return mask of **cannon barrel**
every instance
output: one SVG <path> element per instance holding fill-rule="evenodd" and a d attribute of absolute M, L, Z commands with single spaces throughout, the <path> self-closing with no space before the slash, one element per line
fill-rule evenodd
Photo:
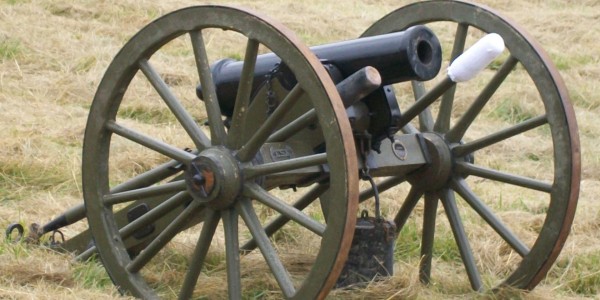
<path fill-rule="evenodd" d="M 434 33 L 425 26 L 419 25 L 403 31 L 310 47 L 315 55 L 324 63 L 335 66 L 344 78 L 367 66 L 372 66 L 378 70 L 382 78 L 382 85 L 387 85 L 404 81 L 415 80 L 423 81 L 431 79 L 437 75 L 440 69 L 442 60 L 440 43 Z M 213 78 L 222 112 L 225 116 L 231 116 L 233 109 L 243 62 L 232 59 L 224 59 L 217 62 L 211 67 Z M 268 74 L 274 70 L 281 62 L 274 53 L 258 55 L 255 68 L 253 86 L 255 90 L 263 84 Z M 197 88 L 197 96 L 202 99 L 202 89 L 200 84 Z"/>

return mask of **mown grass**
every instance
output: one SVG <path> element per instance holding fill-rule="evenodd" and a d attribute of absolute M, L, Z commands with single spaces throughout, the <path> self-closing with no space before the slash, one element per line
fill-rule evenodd
<path fill-rule="evenodd" d="M 3 227 L 14 220 L 22 223 L 43 222 L 81 200 L 78 164 L 86 112 L 106 66 L 126 40 L 149 21 L 174 9 L 199 3 L 195 1 L 150 2 L 144 1 L 91 2 L 85 1 L 3 0 L 0 4 L 0 113 L 0 223 Z M 471 292 L 460 265 L 460 258 L 449 227 L 437 231 L 433 255 L 440 260 L 431 286 L 421 286 L 416 277 L 419 256 L 421 219 L 417 216 L 409 220 L 396 243 L 396 276 L 355 291 L 334 291 L 330 298 L 338 299 L 425 298 L 444 299 L 449 298 L 518 299 L 593 298 L 598 294 L 600 262 L 598 228 L 599 205 L 595 199 L 600 190 L 600 161 L 593 151 L 599 141 L 597 83 L 599 79 L 596 37 L 600 34 L 594 16 L 598 8 L 597 1 L 509 1 L 492 0 L 483 2 L 502 11 L 529 30 L 547 50 L 567 82 L 580 124 L 585 165 L 581 198 L 573 232 L 561 257 L 543 283 L 532 294 L 508 289 L 496 294 L 479 294 Z M 121 298 L 99 262 L 75 263 L 69 260 L 73 257 L 29 245 L 0 242 L 0 298 L 73 299 Z M 386 13 L 410 1 L 356 1 L 340 6 L 337 2 L 248 1 L 234 2 L 253 8 L 282 21 L 310 45 L 356 37 L 373 22 Z M 536 222 L 527 223 L 536 215 L 543 214 L 545 205 L 533 204 L 517 191 L 496 191 L 490 187 L 493 208 L 516 215 L 515 223 L 536 227 Z M 494 109 L 485 113 L 494 122 L 480 131 L 490 131 L 499 124 L 519 122 L 537 115 L 538 111 L 517 98 L 493 98 Z M 226 295 L 223 251 L 216 249 L 208 253 L 205 272 L 207 299 L 222 298 Z M 172 115 L 163 107 L 125 103 L 118 116 L 149 126 L 174 122 Z M 164 263 L 156 268 L 155 281 L 166 283 L 160 290 L 169 294 L 167 283 L 180 281 L 176 276 L 187 263 L 186 251 L 177 248 L 164 255 Z M 276 299 L 281 297 L 272 281 L 263 278 L 266 268 L 248 273 L 249 288 L 244 291 L 244 299 Z M 536 152 L 537 140 L 527 140 L 495 150 L 500 157 L 489 164 L 502 169 L 505 159 L 501 154 L 523 150 L 523 168 L 545 161 L 545 157 Z M 274 239 L 283 245 L 301 246 L 303 241 L 300 230 L 292 226 L 278 233 Z M 169 69 L 164 75 L 169 84 L 184 86 L 189 83 L 177 70 Z M 163 52 L 164 56 L 183 57 L 190 54 L 189 48 L 176 46 Z M 125 154 L 132 164 L 147 168 L 142 154 Z M 242 57 L 238 49 L 228 49 L 215 55 L 237 59 Z M 392 197 L 383 209 L 393 213 L 401 201 Z M 548 137 L 548 131 L 543 128 L 535 131 L 535 137 Z M 469 226 L 482 225 L 481 221 L 469 216 Z M 497 70 L 502 60 L 496 60 L 489 69 Z M 445 220 L 441 207 L 437 219 Z M 78 230 L 67 229 L 72 237 Z M 492 284 L 497 279 L 485 277 Z M 217 32 L 214 37 L 217 41 L 221 35 Z"/>

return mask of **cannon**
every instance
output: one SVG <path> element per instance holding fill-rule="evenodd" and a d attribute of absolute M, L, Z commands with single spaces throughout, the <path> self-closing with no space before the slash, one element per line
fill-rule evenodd
<path fill-rule="evenodd" d="M 86 218 L 90 229 L 58 246 L 85 259 L 97 252 L 111 278 L 120 290 L 141 298 L 174 297 L 185 299 L 201 294 L 212 256 L 222 257 L 226 264 L 228 298 L 242 299 L 248 272 L 258 267 L 248 260 L 264 261 L 261 276 L 270 277 L 284 298 L 305 299 L 324 298 L 334 287 L 351 251 L 359 207 L 393 217 L 396 258 L 417 263 L 420 282 L 436 282 L 435 265 L 453 268 L 477 292 L 504 286 L 532 290 L 544 277 L 559 254 L 569 232 L 579 194 L 580 158 L 576 121 L 564 83 L 540 46 L 519 27 L 489 8 L 466 2 L 431 0 L 402 7 L 373 24 L 357 39 L 309 48 L 280 23 L 248 10 L 225 6 L 201 6 L 185 8 L 160 17 L 133 36 L 111 62 L 94 97 L 85 132 L 82 165 L 84 202 L 41 227 L 38 236 Z M 172 257 L 184 257 L 166 279 L 155 276 Z M 509 222 L 511 213 L 530 212 L 532 220 Z M 455 257 L 436 251 L 436 246 L 451 241 Z M 481 244 L 495 244 L 491 257 Z M 536 144 L 535 151 L 521 149 L 524 143 Z M 404 247 L 416 238 L 417 250 Z M 188 77 L 172 75 L 187 70 Z"/>

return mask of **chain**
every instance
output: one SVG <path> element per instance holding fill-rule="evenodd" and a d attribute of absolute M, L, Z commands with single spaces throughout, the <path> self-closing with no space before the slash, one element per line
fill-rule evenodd
<path fill-rule="evenodd" d="M 370 174 L 370 171 L 367 159 L 368 155 L 371 150 L 371 135 L 367 132 L 358 137 L 360 147 L 359 151 L 362 159 L 362 167 L 360 171 L 360 176 L 361 180 L 366 180 L 370 183 L 374 193 L 375 205 L 375 215 L 377 220 L 381 220 L 380 206 L 380 202 L 378 189 L 376 184 L 373 178 Z"/>
<path fill-rule="evenodd" d="M 6 240 L 12 243 L 17 243 L 22 241 L 29 244 L 42 245 L 51 247 L 60 245 L 65 242 L 64 234 L 59 230 L 53 230 L 52 233 L 47 242 L 42 244 L 42 236 L 47 233 L 43 230 L 39 224 L 35 223 L 30 224 L 29 228 L 29 232 L 27 236 L 24 236 L 24 229 L 22 225 L 18 223 L 14 223 L 9 225 L 6 231 Z M 13 237 L 15 230 L 17 235 Z"/>
<path fill-rule="evenodd" d="M 272 114 L 276 107 L 277 107 L 277 103 L 275 99 L 275 94 L 272 88 L 272 81 L 276 76 L 279 72 L 280 68 L 280 64 L 278 62 L 273 69 L 267 74 L 265 76 L 266 78 L 265 85 L 266 83 L 267 95 L 266 103 L 267 107 L 267 116 Z"/>

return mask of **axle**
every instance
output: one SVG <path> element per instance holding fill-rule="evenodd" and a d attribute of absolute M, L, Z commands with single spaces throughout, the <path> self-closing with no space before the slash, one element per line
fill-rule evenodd
<path fill-rule="evenodd" d="M 441 65 L 441 49 L 438 39 L 432 31 L 424 26 L 415 26 L 404 31 L 311 47 L 315 55 L 325 64 L 335 67 L 341 74 L 342 79 L 348 77 L 364 67 L 371 66 L 378 70 L 382 78 L 382 85 L 386 85 L 411 80 L 425 81 L 434 78 L 439 72 Z M 217 62 L 211 67 L 222 114 L 229 117 L 232 113 L 243 63 L 232 59 L 224 59 Z M 280 66 L 281 60 L 274 53 L 258 55 L 254 72 L 253 87 L 255 91 L 266 81 L 267 75 L 277 70 L 278 66 L 280 70 L 285 70 L 285 66 Z M 284 71 L 280 78 L 291 86 L 295 81 L 292 74 Z M 199 84 L 197 88 L 197 96 L 202 99 L 202 88 Z"/>

